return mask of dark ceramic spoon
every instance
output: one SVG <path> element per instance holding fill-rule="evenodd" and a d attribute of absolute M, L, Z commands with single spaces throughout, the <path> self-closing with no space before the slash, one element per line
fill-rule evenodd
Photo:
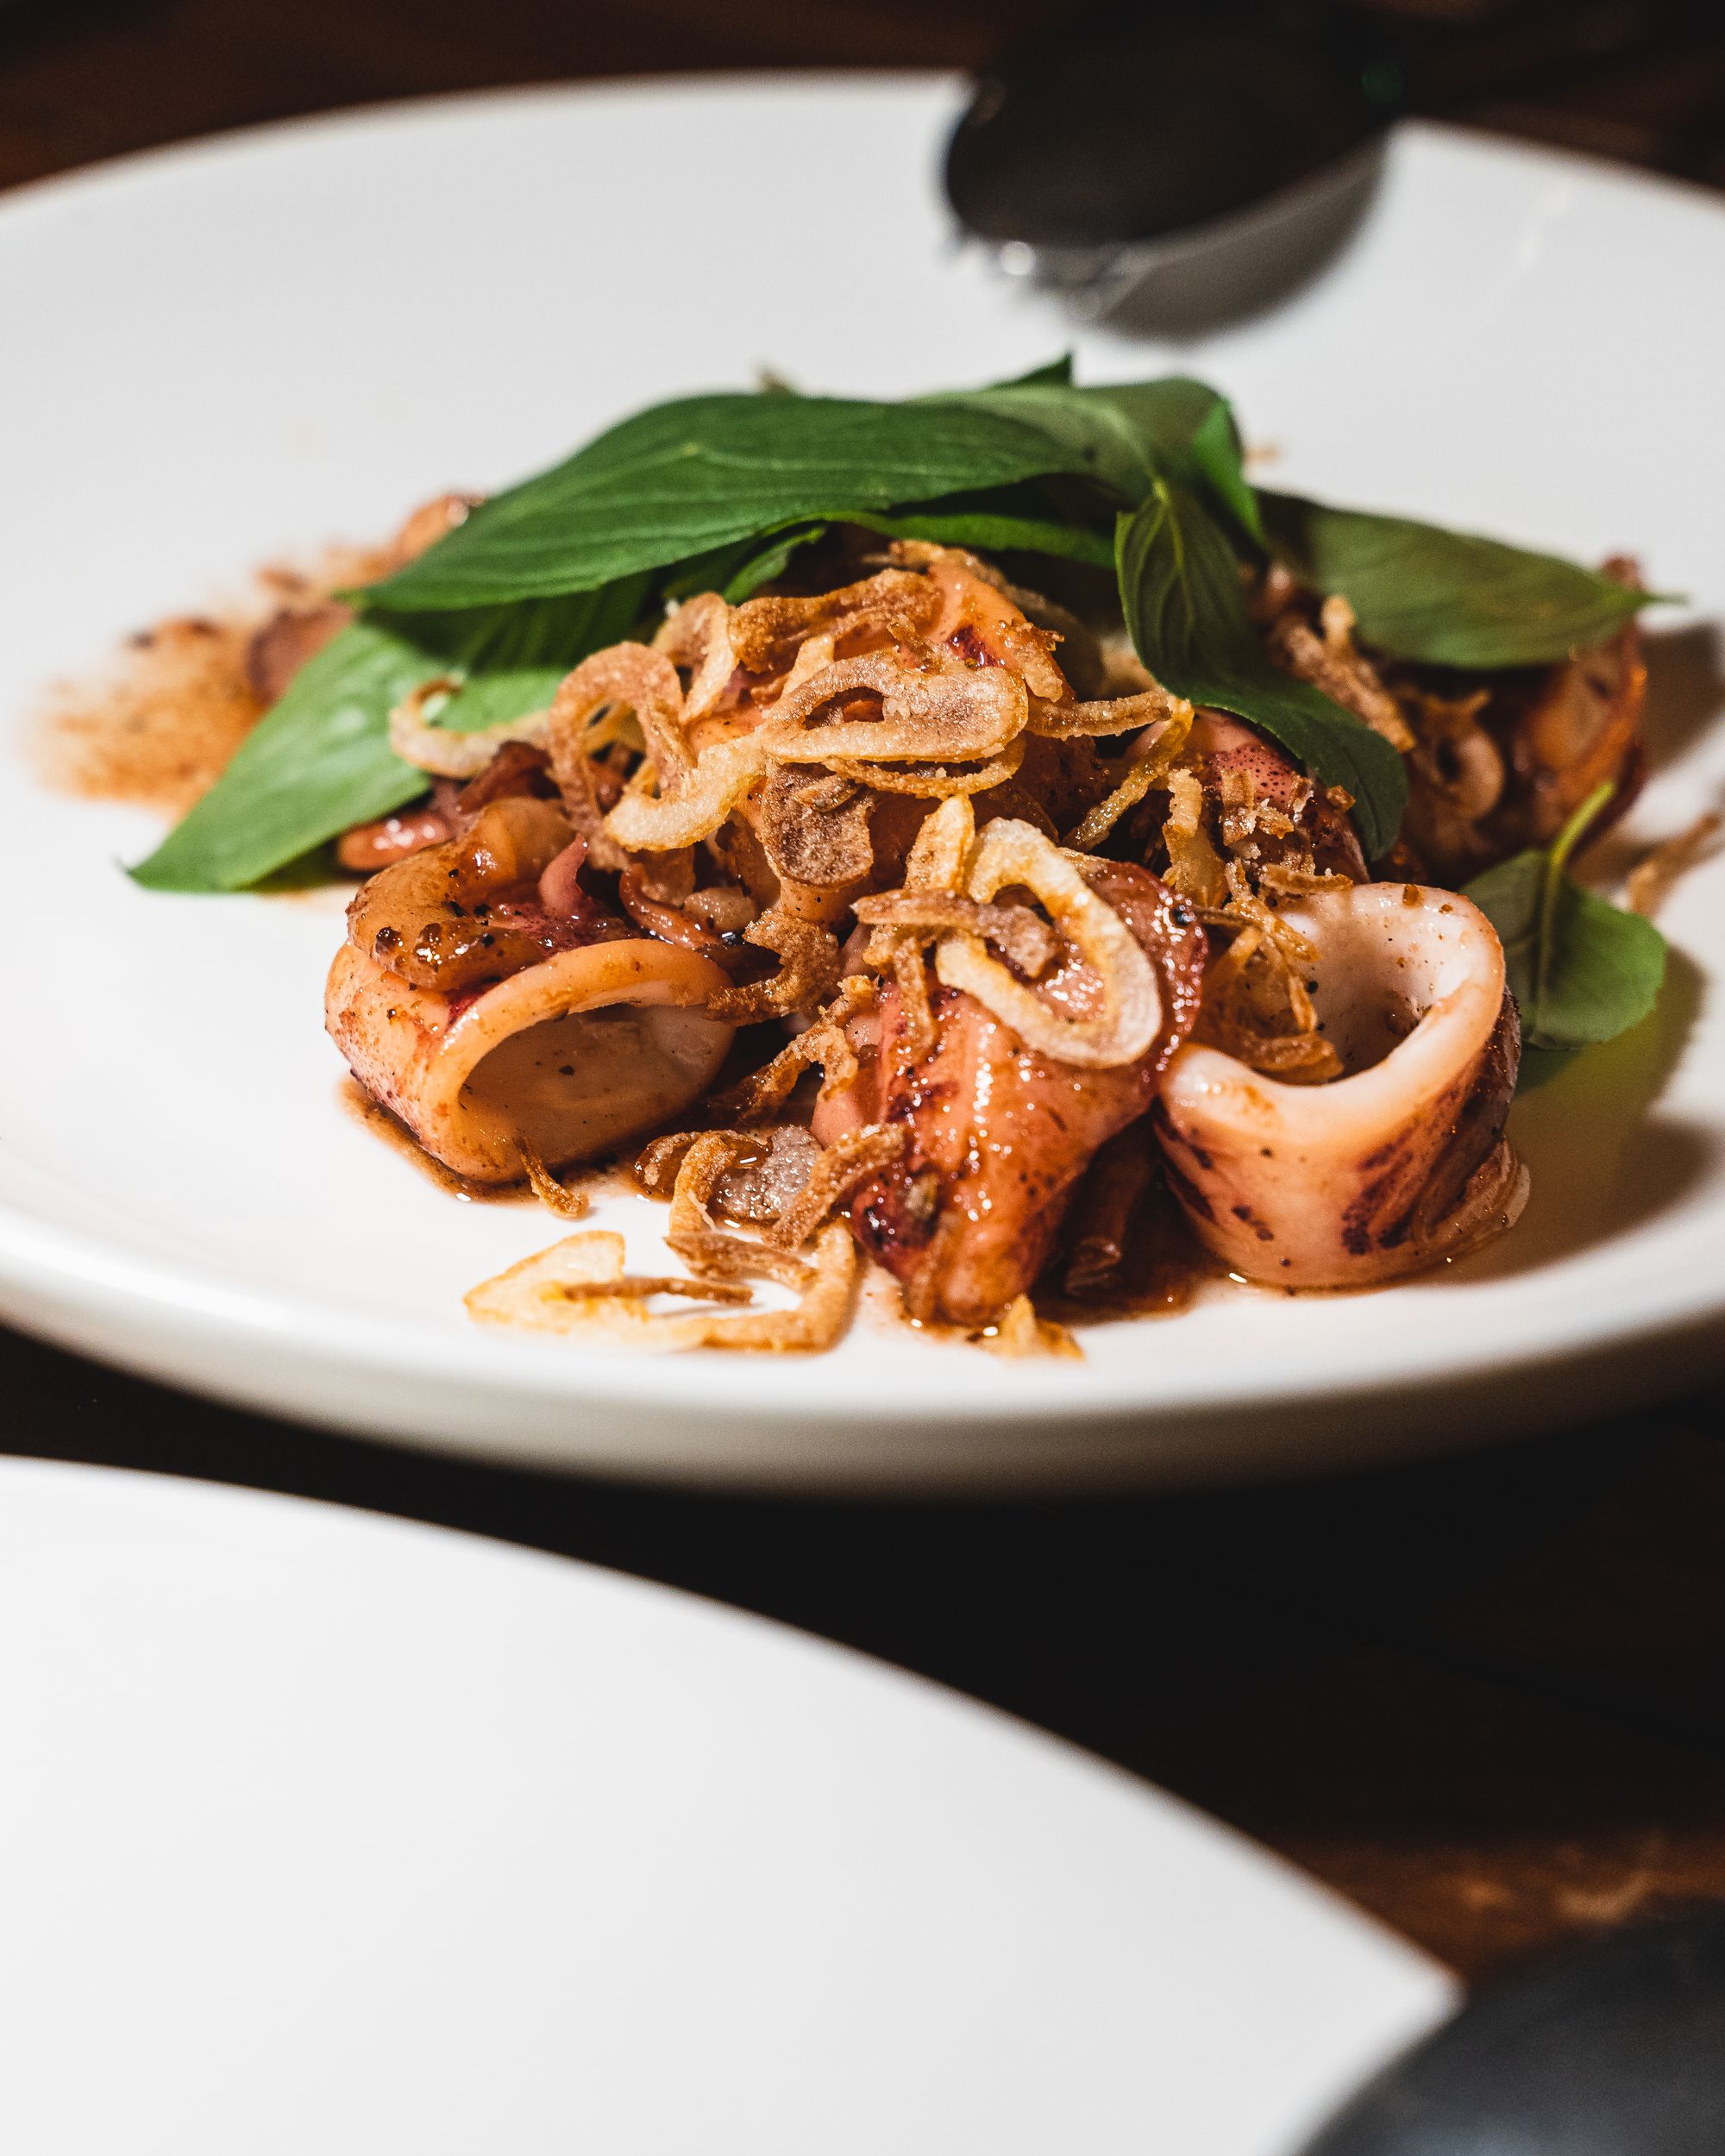
<path fill-rule="evenodd" d="M 1401 74 L 1393 61 L 1340 6 L 1279 4 L 1277 0 L 1154 0 L 1108 12 L 1019 47 L 985 72 L 948 148 L 946 190 L 963 226 L 998 248 L 1002 267 L 1058 285 L 1080 314 L 1104 314 L 1152 275 L 1163 287 L 1193 258 L 1205 256 L 1213 285 L 1218 255 L 1281 256 L 1308 216 L 1369 188 L 1383 134 L 1400 105 Z"/>
<path fill-rule="evenodd" d="M 1725 2156 L 1725 1908 L 1716 1908 L 1624 1931 L 1539 1964 L 1479 1993 L 1456 2018 L 1374 2080 L 1308 2146 L 1302 2156 Z"/>
<path fill-rule="evenodd" d="M 1477 0 L 1445 23 L 1334 0 L 1136 0 L 1051 29 L 1009 51 L 986 70 L 948 147 L 945 186 L 961 225 L 996 249 L 1002 268 L 1057 287 L 1081 316 L 1136 312 L 1148 329 L 1197 330 L 1262 308 L 1300 282 L 1339 248 L 1369 204 L 1389 126 L 1402 110 L 1444 112 L 1584 66 L 1596 68 L 1684 22 L 1703 0 Z"/>

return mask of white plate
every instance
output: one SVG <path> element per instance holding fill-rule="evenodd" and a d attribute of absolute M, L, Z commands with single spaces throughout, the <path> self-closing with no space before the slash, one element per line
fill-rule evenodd
<path fill-rule="evenodd" d="M 955 1695 L 764 1621 L 586 1566 L 394 1521 L 196 1484 L 11 1461 L 0 1465 L 0 2147 L 34 2156 L 932 2156 L 1164 2150 L 1191 2156 L 1281 2156 L 1358 2080 L 1448 2009 L 1454 1988 L 1435 1967 L 1251 1846 L 1129 1777 Z"/>
<path fill-rule="evenodd" d="M 1719 863 L 1690 878 L 1669 908 L 1676 974 L 1662 1017 L 1515 1112 L 1536 1194 L 1515 1238 L 1458 1273 L 1360 1300 L 1218 1296 L 1180 1320 L 1094 1333 L 1085 1365 L 1012 1366 L 866 1324 L 825 1361 L 651 1360 L 476 1332 L 461 1314 L 463 1289 L 551 1238 L 542 1214 L 455 1204 L 341 1111 L 318 998 L 340 914 L 312 902 L 150 896 L 117 874 L 154 836 L 144 815 L 47 799 L 12 749 L 5 780 L 13 907 L 6 953 L 12 1047 L 0 1071 L 0 1300 L 16 1321 L 91 1352 L 246 1402 L 416 1441 L 635 1473 L 814 1483 L 1220 1477 L 1374 1457 L 1610 1407 L 1716 1357 L 1725 1291 L 1725 1056 L 1700 978 L 1725 886 Z M 23 194 L 0 208 L 0 392 L 7 415 L 0 539 L 0 706 L 17 742 L 39 684 L 100 658 L 116 632 L 191 603 L 283 547 L 386 530 L 405 506 L 452 483 L 488 486 L 545 461 L 630 406 L 687 386 L 746 382 L 764 361 L 810 385 L 888 393 L 1010 374 L 1060 347 L 1063 322 L 949 245 L 932 173 L 955 94 L 944 84 L 827 80 L 488 97 L 316 122 L 150 157 Z M 1179 352 L 1081 338 L 1080 365 L 1095 378 L 1182 367 L 1225 385 L 1287 482 L 1598 556 L 1628 548 L 1708 615 L 1725 599 L 1716 503 L 1725 462 L 1725 210 L 1702 196 L 1550 155 L 1423 128 L 1402 135 L 1368 228 L 1333 273 L 1272 317 Z M 1667 646 L 1653 723 L 1662 769 L 1635 818 L 1639 833 L 1669 833 L 1718 793 L 1725 739 L 1698 738 L 1717 676 L 1695 631 Z M 637 1204 L 643 1259 L 662 1214 Z"/>

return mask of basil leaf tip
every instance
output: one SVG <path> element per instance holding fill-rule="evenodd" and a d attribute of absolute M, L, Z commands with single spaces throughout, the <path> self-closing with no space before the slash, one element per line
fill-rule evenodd
<path fill-rule="evenodd" d="M 1667 964 L 1665 940 L 1650 920 L 1622 909 L 1577 883 L 1567 872 L 1571 856 L 1615 790 L 1606 781 L 1578 807 L 1549 848 L 1528 849 L 1473 878 L 1463 891 L 1494 924 L 1503 946 L 1509 985 L 1521 1012 L 1524 1054 L 1521 1087 L 1527 1091 L 1556 1074 L 1585 1048 L 1615 1037 L 1642 1021 L 1655 1006 Z"/>
<path fill-rule="evenodd" d="M 1363 640 L 1402 659 L 1457 667 L 1494 667 L 1551 663 L 1609 637 L 1643 607 L 1668 595 L 1648 592 L 1572 561 L 1402 517 L 1339 508 L 1298 497 L 1260 491 L 1258 496 L 1270 552 L 1300 582 L 1314 592 L 1341 594 L 1350 602 Z"/>
<path fill-rule="evenodd" d="M 408 619 L 369 616 L 350 624 L 299 670 L 285 695 L 251 731 L 216 783 L 131 875 L 145 887 L 173 892 L 229 893 L 252 886 L 351 827 L 387 815 L 426 789 L 426 774 L 396 756 L 388 743 L 388 713 L 404 697 L 434 674 L 453 673 L 465 683 L 436 722 L 465 730 L 511 720 L 547 704 L 564 674 L 589 653 L 626 636 L 640 617 L 646 593 L 644 580 L 632 579 L 574 598 L 476 613 Z"/>

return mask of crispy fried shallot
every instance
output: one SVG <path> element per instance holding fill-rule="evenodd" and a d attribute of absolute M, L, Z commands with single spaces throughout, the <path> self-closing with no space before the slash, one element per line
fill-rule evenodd
<path fill-rule="evenodd" d="M 1104 737 L 1137 731 L 1147 725 L 1164 721 L 1189 729 L 1194 714 L 1190 703 L 1157 686 L 1119 698 L 1088 703 L 1032 701 L 1027 724 L 1032 733 L 1055 738 Z"/>
<path fill-rule="evenodd" d="M 723 1131 L 697 1134 L 686 1148 L 677 1166 L 666 1237 L 667 1246 L 704 1278 L 737 1280 L 751 1276 L 770 1277 L 794 1289 L 806 1284 L 809 1268 L 781 1246 L 725 1234 L 716 1227 L 710 1207 L 739 1161 L 756 1148 L 747 1133 Z"/>
<path fill-rule="evenodd" d="M 931 627 L 939 607 L 939 597 L 925 577 L 890 568 L 872 578 L 812 598 L 767 596 L 750 599 L 731 611 L 729 633 L 737 663 L 756 673 L 783 672 L 808 638 L 825 635 L 837 642 L 858 631 L 871 629 L 888 630 L 900 624 L 914 631 Z"/>
<path fill-rule="evenodd" d="M 1270 649 L 1291 674 L 1315 686 L 1404 754 L 1414 747 L 1414 736 L 1401 709 L 1369 660 L 1358 651 L 1353 641 L 1354 615 L 1346 599 L 1334 594 L 1324 601 L 1320 616 L 1320 635 L 1295 611 L 1285 614 L 1273 625 L 1270 636 Z"/>
<path fill-rule="evenodd" d="M 791 1250 L 804 1244 L 831 1212 L 847 1202 L 860 1186 L 906 1151 L 912 1133 L 903 1124 L 894 1125 L 872 1125 L 844 1134 L 822 1152 L 801 1192 L 765 1234 L 768 1244 Z"/>
<path fill-rule="evenodd" d="M 766 1064 L 711 1104 L 715 1112 L 725 1120 L 746 1125 L 766 1119 L 781 1108 L 806 1070 L 816 1066 L 823 1069 L 822 1097 L 844 1093 L 857 1081 L 859 1065 L 846 1030 L 849 1021 L 875 1006 L 877 984 L 865 974 L 844 978 L 838 996 L 817 1016 L 816 1019 Z"/>
<path fill-rule="evenodd" d="M 605 816 L 603 830 L 615 847 L 631 850 L 666 851 L 693 845 L 712 835 L 757 784 L 764 764 L 763 749 L 758 733 L 713 743 L 704 749 L 687 779 L 673 791 L 654 794 L 631 787 Z"/>
<path fill-rule="evenodd" d="M 654 639 L 654 649 L 669 658 L 675 666 L 690 668 L 691 679 L 681 702 L 684 725 L 707 715 L 718 705 L 738 665 L 731 635 L 732 611 L 718 594 L 710 592 L 694 596 L 673 610 Z"/>
<path fill-rule="evenodd" d="M 613 827 L 616 817 L 633 803 L 649 804 L 644 793 L 628 792 L 610 815 L 602 817 L 586 736 L 589 723 L 603 712 L 625 707 L 633 716 L 646 750 L 643 769 L 656 777 L 660 793 L 649 806 L 674 812 L 689 795 L 694 766 L 683 727 L 683 691 L 674 667 L 665 653 L 626 642 L 592 655 L 564 678 L 550 706 L 546 736 L 552 769 L 572 821 L 588 842 L 594 865 L 612 869 L 625 865 L 621 849 L 639 846 L 664 851 L 693 844 L 723 817 L 686 837 L 662 836 L 650 840 L 632 837 Z"/>
<path fill-rule="evenodd" d="M 1058 950 L 1058 940 L 1044 919 L 1026 906 L 981 902 L 939 890 L 924 892 L 908 888 L 857 900 L 854 909 L 859 921 L 888 928 L 915 931 L 931 938 L 950 931 L 975 935 L 995 946 L 1016 972 L 1032 981 L 1048 968 Z"/>
<path fill-rule="evenodd" d="M 1003 786 L 1016 775 L 1024 761 L 1025 743 L 1022 737 L 1008 744 L 999 755 L 981 764 L 951 767 L 938 763 L 903 765 L 872 764 L 853 758 L 827 758 L 828 771 L 875 791 L 932 800 L 944 800 L 959 793 L 973 797 Z"/>
<path fill-rule="evenodd" d="M 969 992 L 1041 1054 L 1082 1069 L 1103 1069 L 1133 1062 L 1150 1048 L 1162 1022 L 1161 1000 L 1151 962 L 1118 914 L 1094 891 L 1075 862 L 1028 824 L 1005 818 L 987 827 L 977 841 L 968 871 L 968 895 L 979 901 L 991 900 L 1007 886 L 1025 886 L 1040 900 L 1059 932 L 1094 981 L 1095 1008 L 1069 1016 L 988 954 L 981 937 L 962 931 L 944 935 L 936 950 L 935 970 L 943 984 Z"/>
<path fill-rule="evenodd" d="M 1039 1318 L 1028 1293 L 1020 1293 L 1008 1304 L 994 1324 L 977 1335 L 978 1344 L 1000 1357 L 1014 1360 L 1045 1357 L 1083 1360 L 1083 1351 L 1070 1330 L 1060 1323 Z"/>
<path fill-rule="evenodd" d="M 464 780 L 474 779 L 485 770 L 505 743 L 520 743 L 540 747 L 547 741 L 550 715 L 542 711 L 490 727 L 463 731 L 431 724 L 425 716 L 425 706 L 435 699 L 458 702 L 462 684 L 457 676 L 441 675 L 421 684 L 392 710 L 389 718 L 389 742 L 392 751 L 404 761 L 432 775 Z"/>
<path fill-rule="evenodd" d="M 743 931 L 744 942 L 777 955 L 782 962 L 780 971 L 766 981 L 724 989 L 711 1000 L 713 1014 L 737 1025 L 808 1012 L 831 995 L 839 981 L 839 945 L 831 931 L 794 918 L 782 900 Z"/>
<path fill-rule="evenodd" d="M 474 1288 L 465 1300 L 469 1314 L 480 1321 L 554 1332 L 597 1334 L 619 1344 L 668 1352 L 698 1346 L 776 1352 L 820 1352 L 834 1344 L 848 1320 L 856 1268 L 856 1249 L 844 1225 L 833 1222 L 820 1233 L 798 1305 L 787 1310 L 659 1314 L 648 1309 L 647 1295 L 667 1291 L 656 1282 L 625 1284 L 624 1238 L 612 1232 L 591 1231 L 568 1238 Z M 730 1301 L 740 1299 L 729 1282 L 687 1282 L 674 1292 Z"/>
<path fill-rule="evenodd" d="M 1124 777 L 1102 800 L 1091 808 L 1065 841 L 1068 850 L 1088 852 L 1101 845 L 1127 811 L 1136 805 L 1151 789 L 1167 786 L 1171 766 L 1184 747 L 1192 730 L 1193 716 L 1190 707 L 1168 720 L 1154 741 L 1142 746 Z"/>
<path fill-rule="evenodd" d="M 572 1221 L 585 1218 L 592 1207 L 586 1194 L 572 1191 L 554 1175 L 545 1162 L 524 1139 L 518 1139 L 518 1148 L 528 1181 L 536 1196 L 553 1213 Z"/>
<path fill-rule="evenodd" d="M 1626 895 L 1628 909 L 1650 919 L 1657 914 L 1678 880 L 1699 861 L 1722 825 L 1720 814 L 1710 811 L 1699 817 L 1683 831 L 1652 847 L 1629 873 Z"/>
<path fill-rule="evenodd" d="M 777 1219 L 806 1184 L 822 1149 L 810 1131 L 800 1124 L 787 1124 L 766 1129 L 727 1133 L 735 1141 L 727 1164 L 709 1193 L 710 1208 L 726 1219 L 758 1225 Z M 669 1199 L 685 1156 L 701 1132 L 681 1132 L 653 1140 L 635 1163 L 635 1180 L 648 1194 Z"/>
<path fill-rule="evenodd" d="M 1024 730 L 1029 711 L 1024 682 L 1002 667 L 942 664 L 937 670 L 918 671 L 898 653 L 882 651 L 832 662 L 794 686 L 788 685 L 753 738 L 768 752 L 787 761 L 825 761 L 834 756 L 875 761 L 915 763 L 972 761 L 1000 755 Z M 879 717 L 826 716 L 836 707 L 845 712 L 869 699 L 877 699 Z"/>
<path fill-rule="evenodd" d="M 1204 791 L 1195 772 L 1178 768 L 1168 774 L 1169 806 L 1161 833 L 1168 860 L 1164 879 L 1170 887 L 1198 906 L 1213 908 L 1224 903 L 1227 889 L 1223 863 L 1204 825 Z"/>

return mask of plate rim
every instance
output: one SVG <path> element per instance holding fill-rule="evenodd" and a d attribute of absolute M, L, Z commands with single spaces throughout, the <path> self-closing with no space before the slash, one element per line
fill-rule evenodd
<path fill-rule="evenodd" d="M 257 1406 L 255 1393 L 195 1362 L 295 1343 L 304 1358 L 377 1379 L 402 1373 L 474 1388 L 506 1406 L 580 1407 L 600 1420 L 633 1409 L 675 1413 L 698 1406 L 747 1416 L 766 1434 L 787 1438 L 813 1414 L 831 1420 L 817 1357 L 747 1363 L 717 1352 L 677 1358 L 468 1332 L 392 1315 L 358 1317 L 298 1290 L 234 1286 L 216 1273 L 132 1250 L 96 1231 L 63 1227 L 0 1199 L 0 1307 L 23 1328 L 168 1382 Z M 1680 1279 L 1626 1280 L 1607 1308 L 1564 1319 L 1554 1312 L 1533 1346 L 1495 1339 L 1466 1363 L 1423 1350 L 1414 1329 L 1395 1351 L 1357 1351 L 1345 1370 L 1308 1369 L 1238 1379 L 1224 1398 L 1176 1361 L 1169 1369 L 1090 1369 L 1082 1388 L 1063 1389 L 1057 1371 L 977 1359 L 975 1387 L 943 1388 L 938 1419 L 949 1433 L 1024 1432 L 1054 1413 L 1069 1425 L 1242 1416 L 1322 1405 L 1345 1408 L 1431 1385 L 1470 1388 L 1536 1376 L 1587 1351 L 1641 1351 L 1725 1319 L 1725 1283 L 1698 1269 Z M 948 95 L 959 78 L 948 70 L 768 70 L 532 85 L 383 101 L 248 126 L 128 154 L 0 192 L 0 229 L 72 203 L 126 194 L 138 184 L 295 147 L 306 141 L 430 125 L 510 107 L 576 110 L 593 103 L 712 101 L 862 91 L 889 100 Z M 1558 171 L 1725 220 L 1725 201 L 1697 184 L 1615 166 L 1609 160 L 1420 120 L 1400 128 L 1472 160 Z M 392 1430 L 374 1413 L 328 1412 L 294 1400 L 289 1414 L 417 1442 L 507 1452 L 504 1446 L 428 1436 L 414 1415 Z M 568 1447 L 565 1465 L 611 1472 L 656 1471 L 591 1429 Z M 179 1356 L 150 1357 L 91 1339 L 104 1325 L 175 1332 Z M 895 1373 L 875 1396 L 869 1428 L 916 1403 L 929 1388 L 916 1373 Z M 1023 1476 L 1022 1459 L 997 1475 L 982 1457 L 959 1471 L 965 1486 Z M 812 1479 L 878 1482 L 881 1471 L 855 1461 Z M 1148 1444 L 1128 1479 L 1165 1479 Z M 1055 1467 L 1054 1479 L 1084 1479 L 1090 1471 L 1081 1456 Z M 1276 1463 L 1282 1472 L 1329 1462 L 1293 1457 Z M 812 1478 L 781 1466 L 768 1479 L 796 1482 Z M 735 1479 L 714 1459 L 714 1477 Z M 904 1481 L 902 1462 L 885 1473 Z"/>

